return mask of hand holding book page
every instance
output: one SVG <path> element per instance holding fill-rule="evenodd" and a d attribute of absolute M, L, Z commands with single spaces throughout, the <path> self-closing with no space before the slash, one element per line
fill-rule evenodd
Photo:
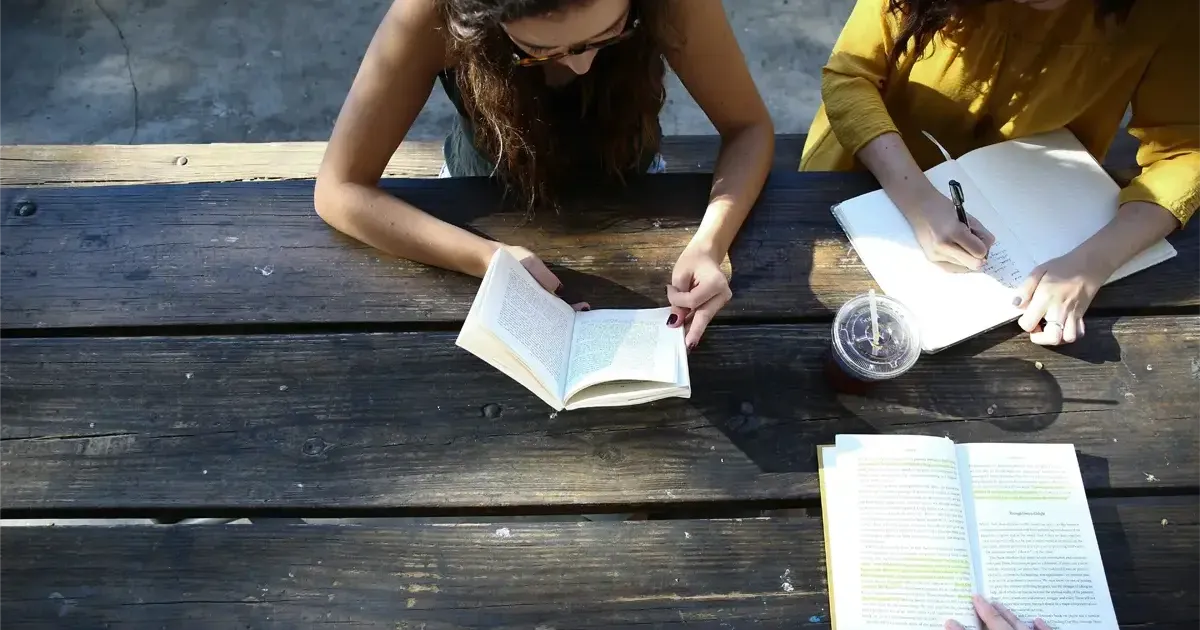
<path fill-rule="evenodd" d="M 1117 626 L 1073 446 L 1066 444 L 966 444 L 957 447 L 966 500 L 968 527 L 977 543 L 980 586 L 986 597 L 999 599 L 1021 619 L 1042 618 L 1057 630 L 1083 629 L 1106 630 Z"/>
<path fill-rule="evenodd" d="M 1018 618 L 1005 606 L 1000 602 L 996 601 L 990 602 L 980 596 L 973 596 L 973 601 L 977 615 L 988 630 L 1052 630 L 1048 624 L 1041 618 L 1035 618 L 1031 623 L 1027 624 Z M 961 624 L 949 619 L 945 625 L 945 630 L 964 630 Z"/>
<path fill-rule="evenodd" d="M 670 329 L 665 323 L 671 308 L 632 310 L 596 310 L 578 313 L 560 299 L 546 291 L 513 256 L 501 248 L 494 256 L 456 343 L 528 388 L 555 409 L 636 404 L 670 396 L 689 397 L 690 383 L 682 329 Z"/>

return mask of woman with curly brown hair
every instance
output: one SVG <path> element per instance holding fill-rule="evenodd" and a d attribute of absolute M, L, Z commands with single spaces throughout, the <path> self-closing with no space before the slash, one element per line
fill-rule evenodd
<path fill-rule="evenodd" d="M 1200 48 L 1197 42 L 1198 0 L 858 0 L 822 74 L 822 105 L 810 129 L 800 170 L 848 170 L 862 166 L 871 171 L 908 220 L 928 259 L 979 269 L 994 238 L 972 218 L 971 229 L 959 223 L 952 203 L 932 186 L 922 172 L 942 161 L 940 152 L 921 132 L 929 132 L 954 155 L 1009 139 L 1068 128 L 1097 160 L 1104 157 L 1131 105 L 1129 132 L 1141 142 L 1137 158 L 1143 172 L 1121 191 L 1116 218 L 1075 250 L 1034 270 L 1013 301 L 1025 311 L 1018 322 L 1036 344 L 1071 343 L 1084 334 L 1083 316 L 1100 285 L 1127 261 L 1186 222 L 1200 205 Z"/>
<path fill-rule="evenodd" d="M 532 252 L 485 239 L 435 218 L 379 189 L 376 183 L 439 79 L 460 114 L 445 142 L 446 176 L 494 176 L 531 208 L 552 208 L 575 180 L 622 180 L 661 169 L 659 113 L 665 100 L 664 76 L 667 62 L 722 136 L 710 197 L 700 228 L 678 258 L 666 292 L 673 311 L 667 326 L 690 324 L 685 341 L 694 347 L 711 318 L 732 297 L 720 264 L 764 183 L 774 151 L 773 127 L 718 0 L 395 0 L 370 45 L 335 126 L 317 180 L 315 200 L 318 213 L 334 228 L 393 255 L 482 277 L 496 248 L 508 247 L 547 290 L 558 291 L 562 284 Z"/>

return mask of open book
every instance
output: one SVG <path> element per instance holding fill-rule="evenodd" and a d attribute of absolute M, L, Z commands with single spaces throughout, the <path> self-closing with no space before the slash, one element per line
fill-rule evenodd
<path fill-rule="evenodd" d="M 939 144 L 946 161 L 924 172 L 932 184 L 946 196 L 950 195 L 948 182 L 953 179 L 962 184 L 967 212 L 980 221 L 996 238 L 982 272 L 958 273 L 947 271 L 926 259 L 907 220 L 882 189 L 837 204 L 832 210 L 866 267 L 885 293 L 908 306 L 920 321 L 923 350 L 932 353 L 1018 318 L 1022 312 L 1011 304 L 1016 291 L 1034 267 L 1074 250 L 1113 219 L 1118 209 L 1119 187 L 1069 130 L 1061 130 L 985 146 L 953 160 Z M 1109 283 L 1176 256 L 1176 250 L 1165 239 L 1148 248 L 1114 273 Z"/>
<path fill-rule="evenodd" d="M 690 397 L 690 383 L 683 329 L 666 327 L 670 308 L 575 312 L 569 304 L 543 289 L 516 258 L 501 248 L 493 257 L 455 344 L 460 346 L 520 383 L 557 410 L 590 407 L 634 405 L 669 397 Z"/>
<path fill-rule="evenodd" d="M 833 446 L 820 446 L 818 454 L 832 623 L 834 629 L 877 630 L 939 629 L 952 617 L 969 630 L 981 630 L 970 600 L 974 592 L 1001 602 L 1027 623 L 1040 616 L 1055 630 L 1116 630 L 1117 624 L 1073 446 L 1068 444 L 954 444 L 946 438 L 902 435 L 838 435 Z"/>

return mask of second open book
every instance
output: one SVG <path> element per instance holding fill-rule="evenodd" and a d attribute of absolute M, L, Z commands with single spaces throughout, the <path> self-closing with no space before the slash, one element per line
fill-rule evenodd
<path fill-rule="evenodd" d="M 671 308 L 574 311 L 570 305 L 543 289 L 516 258 L 501 248 L 492 259 L 456 343 L 530 390 L 556 410 L 590 407 L 635 405 L 669 397 L 690 397 L 690 382 L 683 328 L 670 328 L 666 324 Z"/>
<path fill-rule="evenodd" d="M 980 221 L 996 238 L 982 273 L 951 273 L 926 259 L 908 222 L 884 191 L 878 190 L 837 204 L 832 210 L 868 270 L 885 293 L 906 305 L 920 321 L 922 345 L 925 352 L 934 352 L 1018 318 L 1022 312 L 1011 304 L 1017 289 L 1035 267 L 1072 251 L 1116 217 L 1119 187 L 1068 129 L 1061 130 L 979 148 L 953 160 L 942 148 L 946 161 L 924 172 L 933 186 L 949 197 L 949 180 L 957 180 L 963 187 L 966 211 Z M 1112 282 L 1175 256 L 1175 250 L 1164 238 L 1119 269 L 1107 282 Z"/>
<path fill-rule="evenodd" d="M 820 480 L 833 630 L 904 630 L 941 628 L 952 617 L 970 630 L 980 630 L 971 605 L 972 593 L 1001 602 L 1027 623 L 1040 616 L 1056 630 L 1116 630 L 1117 624 L 1073 446 L 1066 444 L 955 444 L 945 438 L 899 435 L 838 435 L 834 445 L 819 447 Z"/>

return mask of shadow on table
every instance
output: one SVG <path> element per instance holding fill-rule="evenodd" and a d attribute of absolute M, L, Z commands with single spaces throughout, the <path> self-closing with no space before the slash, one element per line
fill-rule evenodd
<path fill-rule="evenodd" d="M 1010 325 L 921 360 L 912 372 L 862 395 L 837 394 L 823 377 L 823 354 L 829 345 L 827 324 L 799 327 L 743 326 L 762 333 L 740 348 L 721 347 L 721 318 L 691 358 L 693 393 L 688 402 L 765 473 L 816 471 L 816 446 L 832 442 L 838 433 L 920 433 L 946 435 L 958 441 L 1019 439 L 1030 441 L 1056 421 L 1066 400 L 1056 377 L 1023 356 L 980 356 L 999 344 L 1025 335 Z M 528 221 L 530 226 L 551 225 L 561 234 L 586 234 L 601 230 L 621 239 L 648 229 L 649 216 L 677 228 L 698 225 L 708 195 L 700 175 L 655 176 L 625 191 L 598 191 L 592 196 L 570 202 L 558 216 L 538 216 Z M 825 202 L 831 191 L 818 194 L 785 182 L 764 193 L 777 196 L 751 216 L 730 257 L 735 298 L 752 294 L 751 300 L 786 300 L 794 304 L 821 304 L 806 279 L 816 266 L 811 242 L 798 242 L 776 252 L 783 240 L 777 233 L 770 242 L 746 242 L 746 235 L 767 235 L 786 228 L 769 208 L 801 202 L 784 200 L 780 195 L 813 195 L 806 203 Z M 665 296 L 642 293 L 600 276 L 550 264 L 565 285 L 567 301 L 590 300 L 596 306 L 647 308 L 666 305 Z M 1053 350 L 1057 353 L 1094 364 L 1120 360 L 1120 347 L 1109 328 L 1095 324 L 1085 341 Z M 478 199 L 462 193 L 455 197 L 455 207 L 440 207 L 454 222 L 465 226 L 490 213 L 513 212 L 496 205 L 494 189 L 477 182 L 467 186 Z M 831 238 L 843 238 L 823 207 L 820 214 L 795 213 L 797 235 L 809 240 L 826 233 Z M 848 197 L 870 189 L 869 177 L 845 182 L 846 191 L 833 191 Z M 428 209 L 435 210 L 443 197 L 432 189 Z M 794 337 L 774 340 L 770 334 L 788 329 Z M 1117 401 L 1095 400 L 1086 402 L 1116 405 Z M 603 304 L 595 304 L 595 296 L 604 296 Z M 419 206 L 422 200 L 406 196 Z M 769 304 L 768 313 L 780 310 Z"/>
<path fill-rule="evenodd" d="M 968 355 L 927 359 L 924 365 L 900 379 L 880 385 L 869 393 L 855 395 L 835 392 L 825 380 L 822 355 L 810 352 L 791 365 L 763 364 L 727 369 L 703 366 L 694 367 L 692 404 L 766 473 L 816 472 L 816 446 L 833 443 L 837 434 L 917 433 L 951 436 L 957 443 L 977 439 L 996 440 L 999 434 L 1034 434 L 1053 425 L 1062 409 L 1063 394 L 1055 378 L 1032 362 L 1015 358 L 981 359 Z"/>

